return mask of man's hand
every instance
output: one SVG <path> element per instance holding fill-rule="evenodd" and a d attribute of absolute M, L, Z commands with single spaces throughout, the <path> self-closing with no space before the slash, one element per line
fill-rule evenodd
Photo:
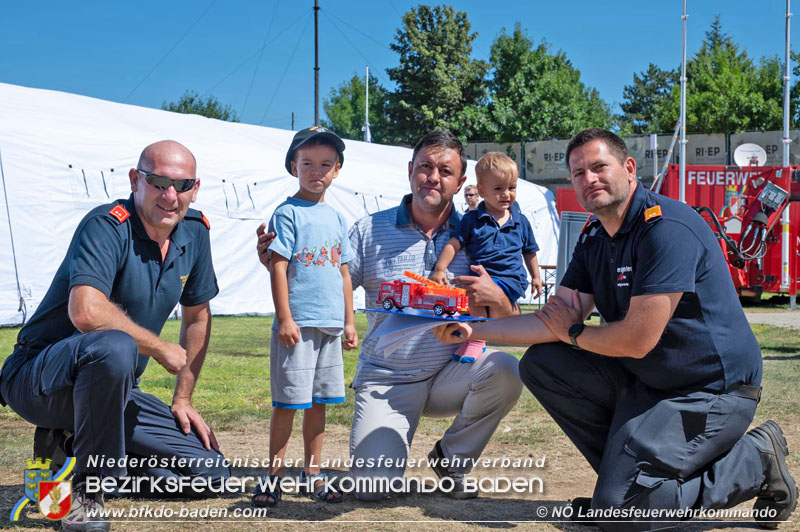
<path fill-rule="evenodd" d="M 219 452 L 219 445 L 211 429 L 205 422 L 201 415 L 196 411 L 188 400 L 174 400 L 171 409 L 172 413 L 178 422 L 184 434 L 189 434 L 193 425 L 197 433 L 206 450 L 214 450 Z"/>
<path fill-rule="evenodd" d="M 441 343 L 448 344 L 460 343 L 470 339 L 473 333 L 473 331 L 471 327 L 465 323 L 458 322 L 460 323 L 453 323 L 436 327 L 433 331 L 435 336 Z"/>
<path fill-rule="evenodd" d="M 472 271 L 478 274 L 478 276 L 462 276 L 454 277 L 450 283 L 461 287 L 465 289 L 471 305 L 478 306 L 486 306 L 495 309 L 502 308 L 510 310 L 511 306 L 507 297 L 503 291 L 491 278 L 484 268 L 478 264 L 470 266 Z"/>
<path fill-rule="evenodd" d="M 279 323 L 279 342 L 285 346 L 293 346 L 299 342 L 300 338 L 300 327 L 291 319 L 285 319 Z"/>
<path fill-rule="evenodd" d="M 344 326 L 344 338 L 343 345 L 344 349 L 348 350 L 352 350 L 357 348 L 358 344 L 358 335 L 355 327 L 352 323 Z"/>
<path fill-rule="evenodd" d="M 262 223 L 256 230 L 258 238 L 257 246 L 257 250 L 260 262 L 269 270 L 270 264 L 270 257 L 269 246 L 276 236 L 275 232 L 266 233 L 266 224 Z"/>
<path fill-rule="evenodd" d="M 531 292 L 534 298 L 538 298 L 542 294 L 543 288 L 543 284 L 540 278 L 536 277 L 531 280 Z"/>
<path fill-rule="evenodd" d="M 447 285 L 448 283 L 447 279 L 446 272 L 441 270 L 435 270 L 430 274 L 430 279 L 435 282 L 443 285 Z"/>
<path fill-rule="evenodd" d="M 187 364 L 187 355 L 186 351 L 181 345 L 167 342 L 163 342 L 158 353 L 151 356 L 171 374 L 177 374 Z"/>
<path fill-rule="evenodd" d="M 535 313 L 558 339 L 570 344 L 569 329 L 573 324 L 584 321 L 584 315 L 581 309 L 581 304 L 578 290 L 573 290 L 571 296 L 569 304 L 557 295 L 550 297 L 548 301 L 540 310 Z"/>

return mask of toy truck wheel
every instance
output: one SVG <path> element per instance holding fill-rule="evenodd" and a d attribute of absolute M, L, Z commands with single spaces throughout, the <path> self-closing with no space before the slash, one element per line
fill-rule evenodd
<path fill-rule="evenodd" d="M 436 316 L 442 316 L 445 312 L 445 307 L 442 303 L 438 303 L 433 307 L 433 311 Z"/>
<path fill-rule="evenodd" d="M 393 300 L 390 298 L 385 298 L 382 303 L 383 309 L 387 310 L 391 310 L 393 308 L 394 304 Z"/>

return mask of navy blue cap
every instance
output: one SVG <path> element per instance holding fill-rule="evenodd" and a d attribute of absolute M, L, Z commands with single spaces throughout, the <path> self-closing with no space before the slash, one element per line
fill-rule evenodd
<path fill-rule="evenodd" d="M 291 163 L 294 159 L 296 150 L 307 144 L 311 139 L 320 140 L 332 146 L 337 152 L 340 165 L 343 164 L 343 152 L 345 148 L 345 144 L 339 136 L 324 127 L 314 126 L 298 131 L 294 137 L 286 155 L 285 162 L 285 167 L 290 174 L 292 174 Z"/>

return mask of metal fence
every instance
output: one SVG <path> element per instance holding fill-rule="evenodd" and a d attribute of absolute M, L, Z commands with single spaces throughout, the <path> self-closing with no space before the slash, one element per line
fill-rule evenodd
<path fill-rule="evenodd" d="M 489 151 L 499 151 L 507 154 L 517 162 L 521 178 L 553 189 L 567 185 L 568 173 L 565 162 L 565 154 L 568 138 L 542 141 L 524 141 L 513 143 L 471 142 L 466 146 L 468 157 L 476 160 Z M 692 165 L 721 165 L 732 164 L 732 154 L 736 147 L 745 143 L 754 143 L 763 147 L 767 154 L 767 166 L 781 165 L 782 131 L 769 131 L 765 132 L 748 132 L 729 135 L 721 134 L 687 134 L 686 163 Z M 657 135 L 657 149 L 650 149 L 650 135 L 639 135 L 625 138 L 629 153 L 637 161 L 637 175 L 647 182 L 654 178 L 654 161 L 659 168 L 664 164 L 672 134 Z M 790 134 L 790 165 L 800 164 L 800 130 L 792 130 Z M 678 150 L 674 149 L 670 162 L 679 164 Z"/>

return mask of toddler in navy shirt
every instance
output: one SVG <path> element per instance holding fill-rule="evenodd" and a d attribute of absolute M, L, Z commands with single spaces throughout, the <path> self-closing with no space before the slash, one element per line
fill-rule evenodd
<path fill-rule="evenodd" d="M 472 265 L 482 265 L 492 279 L 501 287 L 513 305 L 524 295 L 528 284 L 526 267 L 531 276 L 531 285 L 536 297 L 541 294 L 542 288 L 537 256 L 538 247 L 530 224 L 515 201 L 518 176 L 517 164 L 509 157 L 499 152 L 489 152 L 478 161 L 475 171 L 478 183 L 478 191 L 483 200 L 476 210 L 469 211 L 463 216 L 459 229 L 455 231 L 440 255 L 430 279 L 443 284 L 447 284 L 446 270 L 456 253 L 464 247 Z M 461 343 L 453 358 L 463 363 L 473 363 L 485 350 L 485 342 L 472 340 Z M 478 317 L 486 317 L 486 309 L 470 306 L 470 315 Z"/>

